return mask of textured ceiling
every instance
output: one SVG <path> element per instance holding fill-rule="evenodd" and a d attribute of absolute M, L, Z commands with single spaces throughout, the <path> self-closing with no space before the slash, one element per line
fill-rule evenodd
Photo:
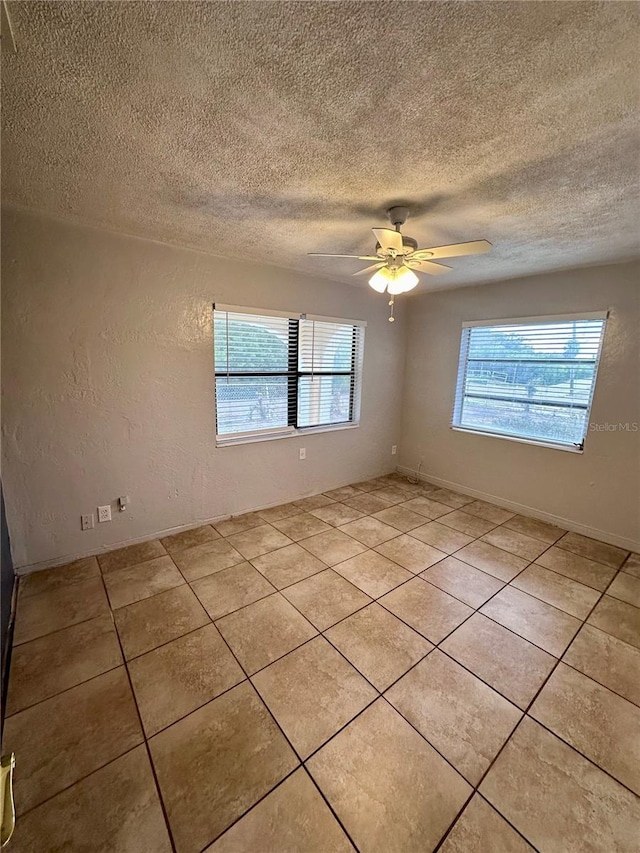
<path fill-rule="evenodd" d="M 375 242 L 369 228 L 386 224 L 384 212 L 391 202 L 408 201 L 415 213 L 403 230 L 424 246 L 484 238 L 495 244 L 488 256 L 452 259 L 453 271 L 437 280 L 423 277 L 419 290 L 481 282 L 559 268 L 629 259 L 639 254 L 639 5 L 625 2 L 391 2 L 81 2 L 9 3 L 19 53 L 3 55 L 3 201 L 92 224 L 232 257 L 248 257 L 355 283 L 349 275 L 363 265 L 357 261 L 306 258 L 309 251 L 370 253 Z"/>

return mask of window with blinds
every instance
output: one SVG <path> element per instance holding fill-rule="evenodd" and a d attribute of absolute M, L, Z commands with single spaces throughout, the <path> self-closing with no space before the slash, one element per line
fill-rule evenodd
<path fill-rule="evenodd" d="M 469 323 L 463 323 L 459 364 L 452 424 L 454 428 L 577 450 L 583 450 L 606 321 L 606 313 Z"/>
<path fill-rule="evenodd" d="M 217 435 L 219 440 L 287 434 L 310 428 L 333 427 L 358 423 L 365 323 L 358 321 L 262 311 L 229 306 L 214 305 L 214 356 Z"/>

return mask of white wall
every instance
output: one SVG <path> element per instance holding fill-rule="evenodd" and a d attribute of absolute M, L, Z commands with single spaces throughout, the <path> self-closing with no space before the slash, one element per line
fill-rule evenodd
<path fill-rule="evenodd" d="M 208 255 L 69 224 L 9 209 L 3 215 L 3 335 L 2 339 L 3 419 L 3 481 L 15 563 L 18 567 L 59 562 L 179 527 L 289 500 L 391 470 L 395 461 L 412 470 L 423 456 L 423 472 L 430 477 L 558 521 L 628 547 L 640 548 L 640 432 L 589 432 L 584 455 L 450 431 L 461 321 L 612 309 L 591 417 L 592 423 L 640 422 L 639 297 L 640 266 L 629 264 L 579 270 L 401 299 L 397 323 L 388 324 L 386 300 L 368 290 L 311 278 L 266 265 L 230 263 Z M 296 310 L 367 320 L 361 428 L 215 449 L 211 303 L 216 300 L 255 307 Z M 125 494 L 131 495 L 131 509 L 89 532 L 80 531 L 80 515 Z M 307 447 L 307 461 L 297 460 L 300 446 Z M 400 457 L 391 457 L 390 446 L 399 443 Z M 403 397 L 404 349 L 409 332 Z"/>
<path fill-rule="evenodd" d="M 636 263 L 578 269 L 541 276 L 418 296 L 410 301 L 400 465 L 414 470 L 423 457 L 422 471 L 430 478 L 518 506 L 540 517 L 553 516 L 558 523 L 637 550 L 640 545 L 640 432 L 622 431 L 588 432 L 583 455 L 450 430 L 459 352 L 461 323 L 466 320 L 513 318 L 611 309 L 590 419 L 592 424 L 640 423 L 640 265 Z"/>
<path fill-rule="evenodd" d="M 370 290 L 308 277 L 271 266 L 224 261 L 209 255 L 78 226 L 13 210 L 3 211 L 3 359 L 3 485 L 16 567 L 66 560 L 177 527 L 279 503 L 393 470 L 392 444 L 398 443 L 404 354 L 402 305 L 396 323 L 388 324 L 386 300 Z M 215 443 L 211 304 L 219 302 L 367 320 L 360 427 L 356 429 L 216 449 Z M 80 530 L 80 516 L 122 495 L 131 496 L 131 509 L 85 533 Z M 298 448 L 305 445 L 308 459 L 299 462 Z"/>

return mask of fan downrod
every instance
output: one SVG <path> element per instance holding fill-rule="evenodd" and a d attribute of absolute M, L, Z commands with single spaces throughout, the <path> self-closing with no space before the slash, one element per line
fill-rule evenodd
<path fill-rule="evenodd" d="M 407 221 L 409 214 L 409 209 L 404 206 L 393 206 L 386 212 L 392 225 L 398 230 Z"/>

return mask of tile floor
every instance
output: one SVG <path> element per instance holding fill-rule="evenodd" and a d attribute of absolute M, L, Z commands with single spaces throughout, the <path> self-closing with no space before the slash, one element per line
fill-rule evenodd
<path fill-rule="evenodd" d="M 20 585 L 3 749 L 17 752 L 15 852 L 112 851 L 119 853 L 329 853 L 356 849 L 368 853 L 495 853 L 525 851 L 599 853 L 638 851 L 640 775 L 640 556 L 446 490 L 408 482 L 395 474 L 24 577 Z"/>

